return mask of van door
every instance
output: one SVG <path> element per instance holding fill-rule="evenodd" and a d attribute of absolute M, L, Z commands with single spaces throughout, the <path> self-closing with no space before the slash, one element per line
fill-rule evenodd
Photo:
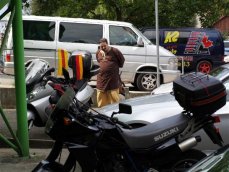
<path fill-rule="evenodd" d="M 133 81 L 136 70 L 140 65 L 145 64 L 146 60 L 146 50 L 145 46 L 141 47 L 138 46 L 137 43 L 138 36 L 136 32 L 131 28 L 127 26 L 109 25 L 108 24 L 109 30 L 109 37 L 108 41 L 109 41 L 111 46 L 112 46 L 119 49 L 125 57 L 125 61 L 124 66 L 121 70 L 122 70 L 122 80 L 124 81 L 128 81 L 132 80 Z"/>
<path fill-rule="evenodd" d="M 24 41 L 24 45 L 25 51 L 24 50 L 25 56 L 25 61 L 37 58 L 41 58 L 49 62 L 51 66 L 55 66 L 55 62 L 54 59 L 56 56 L 56 42 L 55 38 L 56 26 L 56 22 L 54 21 L 28 20 L 23 20 Z"/>

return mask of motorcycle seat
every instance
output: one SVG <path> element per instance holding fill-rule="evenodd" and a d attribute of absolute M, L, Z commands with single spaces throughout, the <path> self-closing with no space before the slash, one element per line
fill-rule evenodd
<path fill-rule="evenodd" d="M 188 123 L 188 118 L 181 113 L 164 119 L 162 119 L 156 122 L 148 124 L 142 127 L 134 129 L 122 129 L 122 130 L 121 134 L 124 139 L 128 145 L 131 149 L 147 149 L 151 148 L 168 139 L 171 138 L 180 133 L 185 129 Z"/>

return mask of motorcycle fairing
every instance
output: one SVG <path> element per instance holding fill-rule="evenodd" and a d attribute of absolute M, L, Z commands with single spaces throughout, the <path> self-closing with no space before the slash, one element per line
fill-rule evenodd
<path fill-rule="evenodd" d="M 122 130 L 121 134 L 128 145 L 131 149 L 148 149 L 155 146 L 160 143 L 179 134 L 180 133 L 185 129 L 188 123 L 188 118 L 181 113 L 181 114 L 175 115 L 147 125 L 143 127 L 129 130 L 127 129 L 122 129 Z"/>
<path fill-rule="evenodd" d="M 43 107 L 46 107 L 49 103 L 49 97 L 51 96 L 46 96 L 46 97 L 39 99 L 35 101 L 31 102 L 27 104 L 27 108 L 34 112 L 33 114 L 35 115 L 36 114 L 45 114 L 43 115 L 39 115 L 35 117 L 36 116 L 30 117 L 28 115 L 30 114 L 27 114 L 27 120 L 28 119 L 32 118 L 35 119 L 34 124 L 37 126 L 44 126 L 48 118 L 48 117 L 45 111 L 46 108 Z"/>

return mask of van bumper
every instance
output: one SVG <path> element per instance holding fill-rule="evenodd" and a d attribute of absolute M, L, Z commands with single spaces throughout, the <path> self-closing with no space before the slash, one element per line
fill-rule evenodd
<path fill-rule="evenodd" d="M 162 70 L 163 79 L 163 83 L 173 82 L 171 81 L 173 81 L 181 75 L 181 72 L 178 70 Z"/>

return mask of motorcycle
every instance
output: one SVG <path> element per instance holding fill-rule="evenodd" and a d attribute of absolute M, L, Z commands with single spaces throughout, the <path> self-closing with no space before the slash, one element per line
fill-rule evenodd
<path fill-rule="evenodd" d="M 74 91 L 70 86 L 56 105 L 46 124 L 45 131 L 55 142 L 53 147 L 49 155 L 46 160 L 42 161 L 35 167 L 33 171 L 69 171 L 74 170 L 77 161 L 83 172 L 108 172 L 112 171 L 117 172 L 134 172 L 178 171 L 184 171 L 202 158 L 206 156 L 205 154 L 192 148 L 201 140 L 201 137 L 191 135 L 202 128 L 208 133 L 209 137 L 218 144 L 222 146 L 222 140 L 219 134 L 215 131 L 213 125 L 215 119 L 210 115 L 226 103 L 225 90 L 222 93 L 222 97 L 220 97 L 220 104 L 217 99 L 217 107 L 211 108 L 209 112 L 201 106 L 194 110 L 190 109 L 173 116 L 142 126 L 135 127 L 120 121 L 114 116 L 121 113 L 131 114 L 132 110 L 131 106 L 120 103 L 118 112 L 113 112 L 110 117 L 102 114 L 94 110 L 90 111 L 86 111 L 79 106 L 78 101 L 74 96 Z M 69 156 L 63 165 L 56 161 L 64 145 L 69 151 Z M 219 83 L 220 88 L 226 88 Z M 183 97 L 178 95 L 178 99 Z"/>
<path fill-rule="evenodd" d="M 25 71 L 26 77 L 25 75 L 26 89 L 27 110 L 28 127 L 30 130 L 33 125 L 33 122 L 36 118 L 37 117 L 33 114 L 44 113 L 40 111 L 43 109 L 44 105 L 47 105 L 47 101 L 49 96 L 53 93 L 53 88 L 49 85 L 45 83 L 47 83 L 44 78 L 45 78 L 52 75 L 52 73 L 56 70 L 53 68 L 49 68 L 49 64 L 47 61 L 40 59 L 34 59 L 29 61 L 25 64 Z M 34 102 L 40 102 L 35 104 L 34 103 Z"/>
<path fill-rule="evenodd" d="M 50 107 L 56 104 L 61 95 L 63 94 L 66 87 L 69 86 L 73 87 L 76 91 L 76 95 L 77 99 L 84 103 L 88 103 L 94 92 L 94 90 L 91 86 L 87 84 L 89 79 L 85 78 L 81 80 L 76 79 L 74 75 L 70 78 L 69 72 L 63 68 L 63 72 L 64 78 L 56 77 L 50 74 L 56 70 L 53 68 L 48 68 L 47 63 L 41 60 L 31 61 L 26 67 L 27 75 L 26 74 L 27 92 L 28 90 L 27 99 L 27 113 L 28 125 L 29 131 L 33 125 L 39 127 L 44 127 L 50 113 Z M 71 56 L 74 57 L 80 54 L 85 58 L 86 57 L 91 58 L 91 54 L 89 52 L 81 51 L 74 51 Z M 98 66 L 92 65 L 94 67 L 92 71 L 97 74 L 99 70 Z M 88 104 L 83 107 L 88 108 Z"/>

